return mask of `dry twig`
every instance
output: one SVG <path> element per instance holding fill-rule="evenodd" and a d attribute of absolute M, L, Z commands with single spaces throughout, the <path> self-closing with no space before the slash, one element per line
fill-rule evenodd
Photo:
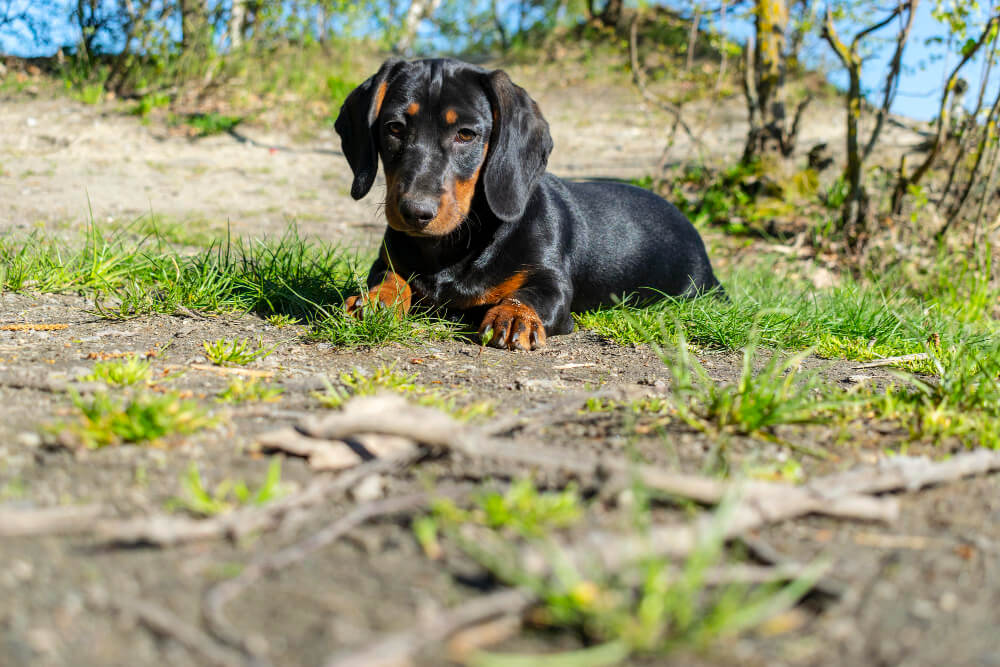
<path fill-rule="evenodd" d="M 904 355 L 894 356 L 860 364 L 853 367 L 854 370 L 866 369 L 887 366 L 902 362 L 925 360 L 929 357 L 927 353 L 915 353 Z"/>
<path fill-rule="evenodd" d="M 91 529 L 93 521 L 105 511 L 101 505 L 81 505 L 23 509 L 8 509 L 0 508 L 0 537 L 18 537 L 85 532 Z"/>
<path fill-rule="evenodd" d="M 374 433 L 412 438 L 433 449 L 453 452 L 477 459 L 488 458 L 512 462 L 525 466 L 561 471 L 585 480 L 604 480 L 613 476 L 623 481 L 634 476 L 652 490 L 691 499 L 704 504 L 717 504 L 726 494 L 738 489 L 743 500 L 767 506 L 793 503 L 804 513 L 817 513 L 857 519 L 891 521 L 898 515 L 898 506 L 894 500 L 855 496 L 832 498 L 793 486 L 764 482 L 728 483 L 701 476 L 682 474 L 647 465 L 633 465 L 614 457 L 589 457 L 576 452 L 569 453 L 535 443 L 512 442 L 488 437 L 478 430 L 461 424 L 446 414 L 428 407 L 411 405 L 399 396 L 356 397 L 340 412 L 307 420 L 299 429 L 303 433 L 318 440 L 343 440 L 359 433 Z"/>
<path fill-rule="evenodd" d="M 315 480 L 300 492 L 259 507 L 248 507 L 207 519 L 196 519 L 166 515 L 127 520 L 109 520 L 98 523 L 95 532 L 99 538 L 113 543 L 126 545 L 147 544 L 164 547 L 200 540 L 226 538 L 237 540 L 249 534 L 274 529 L 280 526 L 291 528 L 305 519 L 301 511 L 317 505 L 332 497 L 343 494 L 369 475 L 388 472 L 405 466 L 410 460 L 383 460 L 375 459 L 332 478 L 324 476 Z"/>

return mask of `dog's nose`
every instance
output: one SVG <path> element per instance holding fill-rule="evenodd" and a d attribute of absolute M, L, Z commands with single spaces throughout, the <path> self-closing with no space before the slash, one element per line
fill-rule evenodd
<path fill-rule="evenodd" d="M 427 226 L 434 218 L 438 211 L 438 203 L 435 199 L 426 198 L 404 197 L 399 204 L 399 211 L 405 222 L 412 226 L 422 228 Z"/>

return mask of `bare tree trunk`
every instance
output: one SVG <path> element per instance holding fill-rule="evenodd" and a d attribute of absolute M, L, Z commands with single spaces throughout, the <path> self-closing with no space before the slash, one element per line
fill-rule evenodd
<path fill-rule="evenodd" d="M 208 18 L 206 0 L 178 0 L 178 10 L 180 14 L 181 26 L 181 45 L 184 52 L 203 38 L 202 33 L 207 26 Z"/>
<path fill-rule="evenodd" d="M 719 67 L 718 75 L 715 87 L 715 92 L 719 91 L 725 79 L 727 69 L 728 53 L 728 49 L 722 47 L 721 52 L 721 59 Z M 720 19 L 719 32 L 725 36 L 727 14 L 728 4 L 728 0 L 723 0 L 720 10 Z"/>
<path fill-rule="evenodd" d="M 247 14 L 246 9 L 247 9 L 245 0 L 232 0 L 232 5 L 229 16 L 227 30 L 228 34 L 230 51 L 235 51 L 242 47 L 243 41 L 243 29 Z"/>
<path fill-rule="evenodd" d="M 809 98 L 800 104 L 790 128 L 787 120 L 785 100 L 785 79 L 787 67 L 786 37 L 789 20 L 788 8 L 785 0 L 758 0 L 755 15 L 755 29 L 753 42 L 748 43 L 745 62 L 744 87 L 750 119 L 750 128 L 744 150 L 743 161 L 747 162 L 766 154 L 775 154 L 785 157 L 790 156 L 794 150 L 798 124 Z"/>
<path fill-rule="evenodd" d="M 848 72 L 850 82 L 847 97 L 847 165 L 844 175 L 849 187 L 849 193 L 842 210 L 841 229 L 846 232 L 850 244 L 856 245 L 869 219 L 869 199 L 863 183 L 863 165 L 874 147 L 893 99 L 901 71 L 901 60 L 913 23 L 919 0 L 900 0 L 895 10 L 882 20 L 863 29 L 855 35 L 849 46 L 842 41 L 835 29 L 832 13 L 828 7 L 822 33 Z M 890 24 L 894 20 L 901 17 L 905 11 L 908 17 L 896 37 L 896 47 L 886 79 L 882 105 L 877 112 L 876 125 L 862 150 L 859 132 L 863 100 L 861 85 L 861 76 L 863 60 L 859 52 L 860 43 L 866 37 Z"/>
<path fill-rule="evenodd" d="M 92 57 L 91 48 L 91 42 L 92 38 L 91 29 L 88 23 L 86 12 L 88 8 L 86 0 L 77 0 L 77 19 L 79 27 L 81 31 L 81 39 L 80 50 L 87 62 L 90 62 Z M 91 7 L 91 16 L 93 11 Z"/>
<path fill-rule="evenodd" d="M 412 0 L 404 20 L 402 34 L 396 44 L 395 51 L 399 53 L 406 53 L 411 49 L 416 36 L 416 32 L 420 21 L 426 18 L 430 18 L 436 11 L 440 5 L 442 0 Z"/>
<path fill-rule="evenodd" d="M 693 65 L 694 54 L 698 35 L 698 31 L 702 15 L 702 4 L 699 2 L 696 7 L 694 15 L 689 29 L 688 42 L 685 71 L 689 73 Z"/>
<path fill-rule="evenodd" d="M 498 0 L 492 0 L 492 12 L 495 25 L 501 44 L 501 50 L 504 52 L 508 51 L 509 47 L 509 39 L 501 18 L 499 8 L 499 4 Z"/>
<path fill-rule="evenodd" d="M 905 162 L 901 162 L 896 185 L 892 198 L 892 212 L 898 214 L 902 208 L 903 198 L 910 187 L 917 185 L 938 157 L 949 120 L 949 99 L 954 94 L 959 74 L 962 69 L 991 38 L 994 28 L 1000 20 L 1000 16 L 993 16 L 986 25 L 980 37 L 971 47 L 964 49 L 964 53 L 962 58 L 945 81 L 943 94 L 938 112 L 935 135 L 930 149 L 926 155 L 924 160 L 912 174 L 907 175 Z"/>

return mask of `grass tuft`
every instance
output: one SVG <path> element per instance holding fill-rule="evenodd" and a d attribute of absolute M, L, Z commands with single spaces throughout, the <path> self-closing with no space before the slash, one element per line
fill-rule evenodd
<path fill-rule="evenodd" d="M 748 344 L 744 350 L 741 373 L 736 383 L 716 383 L 689 350 L 684 331 L 679 329 L 675 347 L 671 352 L 658 351 L 671 375 L 678 412 L 687 423 L 700 429 L 748 435 L 763 435 L 780 425 L 824 422 L 834 410 L 856 403 L 856 399 L 843 392 L 827 390 L 819 370 L 802 371 L 801 366 L 809 351 L 786 357 L 776 353 L 770 354 L 759 370 L 754 370 L 760 359 L 756 344 Z"/>
<path fill-rule="evenodd" d="M 74 394 L 71 399 L 79 414 L 76 421 L 54 427 L 62 442 L 93 449 L 124 443 L 136 444 L 153 443 L 169 436 L 190 434 L 217 423 L 196 402 L 182 399 L 176 392 L 161 395 L 141 394 L 130 398 L 116 399 L 103 392 L 96 394 L 89 400 Z"/>
<path fill-rule="evenodd" d="M 222 480 L 211 490 L 203 482 L 197 464 L 192 462 L 181 482 L 183 491 L 181 496 L 170 499 L 167 503 L 167 508 L 172 511 L 183 511 L 201 517 L 213 516 L 230 511 L 238 507 L 263 505 L 285 495 L 286 491 L 281 482 L 281 460 L 275 457 L 269 465 L 266 478 L 255 492 L 243 481 Z"/>
<path fill-rule="evenodd" d="M 723 528 L 728 520 L 729 508 L 725 503 L 703 532 L 695 549 L 680 566 L 660 556 L 639 557 L 609 573 L 596 564 L 572 559 L 556 538 L 554 531 L 576 525 L 583 516 L 583 502 L 574 488 L 557 493 L 538 491 L 530 481 L 519 481 L 503 494 L 489 493 L 476 497 L 470 509 L 461 509 L 448 500 L 434 503 L 431 514 L 414 522 L 414 533 L 428 555 L 435 558 L 444 552 L 440 539 L 453 543 L 502 582 L 533 592 L 542 602 L 532 619 L 541 624 L 581 631 L 591 648 L 564 654 L 545 655 L 544 664 L 618 664 L 632 655 L 661 655 L 681 645 L 705 646 L 712 638 L 742 632 L 794 604 L 811 587 L 815 572 L 787 584 L 779 582 L 758 586 L 710 583 L 710 574 L 727 560 Z M 650 495 L 641 487 L 634 487 L 633 521 L 638 532 L 643 533 L 651 523 Z M 492 654 L 478 656 L 472 664 L 491 665 L 542 664 L 542 657 Z M 538 575 L 522 566 L 520 554 L 525 543 L 549 564 L 547 576 Z"/>
<path fill-rule="evenodd" d="M 225 390 L 218 395 L 217 402 L 235 404 L 250 402 L 275 402 L 279 400 L 284 392 L 283 388 L 269 385 L 257 379 L 246 379 L 239 377 L 234 377 L 229 382 Z"/>
<path fill-rule="evenodd" d="M 214 341 L 203 341 L 203 347 L 207 358 L 212 364 L 221 366 L 229 364 L 245 366 L 253 362 L 267 357 L 276 349 L 277 345 L 267 348 L 263 346 L 262 340 L 258 340 L 256 350 L 252 346 L 252 342 L 248 339 L 236 339 L 228 340 L 223 337 Z"/>
<path fill-rule="evenodd" d="M 128 386 L 145 382 L 151 377 L 151 363 L 136 356 L 130 356 L 123 360 L 117 361 L 105 361 L 95 363 L 93 370 L 88 374 L 82 377 L 81 380 L 103 382 L 109 385 L 118 386 Z"/>

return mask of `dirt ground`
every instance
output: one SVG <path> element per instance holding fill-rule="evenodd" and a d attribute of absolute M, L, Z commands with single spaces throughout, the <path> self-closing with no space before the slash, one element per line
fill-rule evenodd
<path fill-rule="evenodd" d="M 468 400 L 494 400 L 495 420 L 528 410 L 566 412 L 514 430 L 508 437 L 546 441 L 556 451 L 636 452 L 651 461 L 699 472 L 714 443 L 692 430 L 672 425 L 664 435 L 631 435 L 620 415 L 589 415 L 565 406 L 567 396 L 600 390 L 635 397 L 668 391 L 666 369 L 651 349 L 621 347 L 585 330 L 552 339 L 546 350 L 512 354 L 457 341 L 353 351 L 305 341 L 299 328 L 278 329 L 253 316 L 205 318 L 157 316 L 122 322 L 101 320 L 82 296 L 0 294 L 0 324 L 31 323 L 67 324 L 61 331 L 0 331 L 0 509 L 100 503 L 118 517 L 159 514 L 193 461 L 209 481 L 263 478 L 269 459 L 254 451 L 255 437 L 322 409 L 311 393 L 344 371 L 393 363 L 423 384 L 459 389 Z M 107 108 L 85 106 L 63 99 L 17 99 L 0 102 L 0 234 L 12 234 L 40 227 L 63 233 L 82 228 L 91 209 L 97 222 L 126 222 L 150 212 L 242 236 L 278 235 L 294 220 L 303 235 L 359 246 L 372 243 L 382 228 L 374 198 L 355 203 L 348 195 L 349 173 L 331 129 L 307 143 L 294 142 L 289 131 L 240 126 L 240 135 L 190 139 Z M 831 559 L 830 579 L 843 586 L 843 595 L 805 606 L 786 622 L 704 650 L 634 663 L 665 665 L 1000 665 L 1000 576 L 1000 477 L 988 476 L 902 496 L 902 518 L 891 527 L 811 517 L 766 529 L 757 535 L 790 559 Z M 115 602 L 151 600 L 196 625 L 204 590 L 256 556 L 301 538 L 324 524 L 316 518 L 293 534 L 271 533 L 237 544 L 217 540 L 176 548 L 108 548 L 85 536 L 0 540 L 0 665 L 190 665 L 204 662 L 175 639 L 154 634 L 131 615 L 110 612 Z M 417 619 L 482 592 L 459 572 L 468 565 L 426 559 L 405 521 L 383 521 L 360 529 L 290 569 L 266 578 L 228 608 L 239 631 L 264 643 L 274 665 L 318 665 L 337 650 L 364 644 L 377 634 L 412 626 Z M 69 414 L 70 398 L 57 388 L 92 368 L 89 355 L 144 351 L 165 348 L 153 361 L 154 371 L 185 370 L 165 384 L 194 396 L 221 417 L 219 426 L 156 448 L 127 446 L 77 454 L 44 445 L 39 429 Z M 662 114 L 643 112 L 634 91 L 536 76 L 531 87 L 552 125 L 556 146 L 550 169 L 558 175 L 630 178 L 651 173 L 661 156 Z M 191 366 L 204 364 L 202 340 L 257 337 L 278 349 L 252 369 L 268 372 L 285 393 L 279 403 L 223 407 L 211 402 L 229 378 Z M 834 462 L 804 462 L 809 475 L 874 461 L 906 437 L 891 424 L 842 436 L 826 427 L 787 429 L 783 437 L 836 449 Z M 705 150 L 715 156 L 738 155 L 745 126 L 739 103 L 703 107 Z M 426 476 L 457 485 L 472 485 L 463 472 L 437 462 L 420 471 L 386 477 L 385 495 L 421 489 Z M 730 466 L 778 463 L 789 456 L 782 447 L 738 438 L 727 445 Z M 537 651 L 579 646 L 573 636 L 528 633 L 500 648 Z M 811 114 L 802 146 L 819 136 L 835 144 L 833 108 Z M 732 379 L 739 371 L 739 355 L 713 354 L 701 358 L 715 380 Z M 851 363 L 807 360 L 832 383 L 850 384 L 859 372 Z M 285 460 L 282 480 L 302 488 L 314 475 L 301 460 Z M 502 478 L 525 473 L 499 465 L 487 474 Z M 422 664 L 447 664 L 446 656 L 431 653 Z M 681 138 L 673 151 L 681 157 L 692 148 Z M 891 376 L 877 370 L 865 372 L 877 383 Z M 329 508 L 332 516 L 348 506 L 342 500 Z M 918 140 L 900 133 L 897 144 Z"/>

